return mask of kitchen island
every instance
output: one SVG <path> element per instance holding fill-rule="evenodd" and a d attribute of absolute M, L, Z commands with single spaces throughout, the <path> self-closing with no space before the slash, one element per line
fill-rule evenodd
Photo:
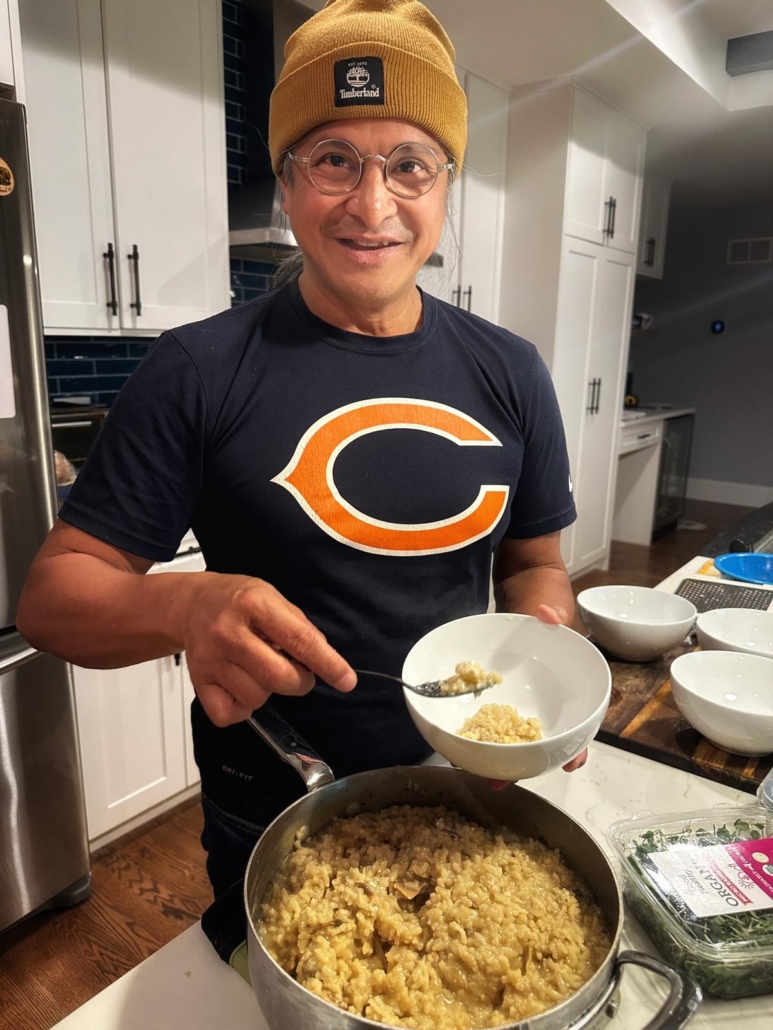
<path fill-rule="evenodd" d="M 56 1030 L 166 1030 L 177 1027 L 193 1030 L 267 1030 L 250 987 L 216 955 L 197 923 L 58 1024 Z M 587 766 L 574 773 L 553 772 L 529 781 L 527 787 L 566 811 L 585 826 L 611 857 L 605 834 L 613 821 L 642 812 L 675 813 L 723 804 L 750 804 L 754 796 L 594 741 Z M 628 966 L 623 973 L 621 1005 L 610 1025 L 610 1030 L 643 1030 L 666 994 L 661 979 L 641 969 Z M 690 1025 L 697 1030 L 714 1030 L 742 1024 L 745 1030 L 767 1030 L 771 1025 L 772 998 L 766 995 L 735 1001 L 705 1000 Z M 622 947 L 655 952 L 633 917 L 626 912 Z"/>

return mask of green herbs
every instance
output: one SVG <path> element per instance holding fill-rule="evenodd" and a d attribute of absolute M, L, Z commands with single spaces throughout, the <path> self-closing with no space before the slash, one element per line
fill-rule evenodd
<path fill-rule="evenodd" d="M 646 830 L 628 842 L 627 899 L 633 911 L 663 956 L 689 974 L 709 993 L 725 998 L 735 998 L 773 991 L 773 909 L 719 914 L 697 918 L 678 894 L 668 891 L 650 855 L 670 850 L 676 845 L 712 846 L 762 838 L 769 834 L 764 821 L 739 818 L 730 825 L 698 826 L 687 824 L 673 833 L 656 828 Z"/>

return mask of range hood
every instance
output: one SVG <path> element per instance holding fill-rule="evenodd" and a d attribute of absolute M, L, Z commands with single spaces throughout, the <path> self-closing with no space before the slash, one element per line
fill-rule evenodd
<path fill-rule="evenodd" d="M 245 131 L 247 152 L 244 184 L 229 188 L 229 242 L 232 256 L 273 261 L 297 247 L 297 242 L 281 214 L 281 189 L 272 171 L 267 143 L 270 95 L 284 62 L 284 46 L 290 35 L 314 13 L 309 8 L 293 0 L 245 0 L 240 4 L 243 57 Z"/>

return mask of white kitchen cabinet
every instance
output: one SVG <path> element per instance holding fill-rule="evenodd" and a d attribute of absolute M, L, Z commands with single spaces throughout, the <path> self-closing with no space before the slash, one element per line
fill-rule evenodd
<path fill-rule="evenodd" d="M 89 837 L 91 841 L 138 817 L 199 782 L 200 777 L 194 761 L 190 720 L 190 705 L 194 694 L 184 654 L 170 656 L 121 669 L 97 670 L 74 667 L 73 674 Z M 152 567 L 151 573 L 204 571 L 205 563 L 200 553 L 191 553 Z"/>
<path fill-rule="evenodd" d="M 646 172 L 644 181 L 638 254 L 637 274 L 651 278 L 662 279 L 664 266 L 671 188 L 670 183 Z"/>
<path fill-rule="evenodd" d="M 606 559 L 611 534 L 617 453 L 617 436 L 627 349 L 627 318 L 633 299 L 634 274 L 633 256 L 565 236 L 562 255 L 554 361 L 554 381 L 567 432 L 578 520 L 561 538 L 565 561 L 570 569 L 583 569 Z"/>
<path fill-rule="evenodd" d="M 18 0 L 0 0 L 0 97 L 14 100 L 23 103 L 25 99 L 24 92 L 19 31 L 19 15 Z"/>
<path fill-rule="evenodd" d="M 182 680 L 174 656 L 114 670 L 73 669 L 89 839 L 94 839 L 179 792 L 186 787 L 182 709 Z"/>
<path fill-rule="evenodd" d="M 13 54 L 11 40 L 9 0 L 0 0 L 0 86 L 12 86 L 14 82 Z"/>
<path fill-rule="evenodd" d="M 120 311 L 109 306 L 110 291 L 109 264 L 104 255 L 110 250 L 118 254 L 114 226 L 105 76 L 99 0 L 22 0 L 21 21 L 25 64 L 29 143 L 44 324 L 47 330 L 76 329 L 92 332 L 109 332 L 120 329 Z"/>
<path fill-rule="evenodd" d="M 579 91 L 574 91 L 570 137 L 564 233 L 630 253 L 636 253 L 646 135 L 642 130 L 592 96 Z"/>
<path fill-rule="evenodd" d="M 220 5 L 216 0 L 157 0 L 153 3 L 123 0 L 23 0 L 21 11 L 33 185 L 45 329 L 52 332 L 74 330 L 132 335 L 150 334 L 215 313 L 229 306 L 226 177 Z"/>
<path fill-rule="evenodd" d="M 502 91 L 474 75 L 457 68 L 458 77 L 466 92 L 468 104 L 468 141 L 462 174 L 455 185 L 452 198 L 452 213 L 437 252 L 443 256 L 443 268 L 424 268 L 418 278 L 420 287 L 440 298 L 494 322 L 498 321 L 508 110 L 508 98 Z"/>
<path fill-rule="evenodd" d="M 569 572 L 575 574 L 608 561 L 617 460 L 617 445 L 633 298 L 635 248 L 640 206 L 644 132 L 577 86 L 549 85 L 521 91 L 511 100 L 500 324 L 535 343 L 552 375 L 564 424 L 578 512 L 577 522 L 562 534 L 562 548 Z M 615 239 L 610 239 L 610 208 L 603 203 L 611 194 L 618 199 Z"/>

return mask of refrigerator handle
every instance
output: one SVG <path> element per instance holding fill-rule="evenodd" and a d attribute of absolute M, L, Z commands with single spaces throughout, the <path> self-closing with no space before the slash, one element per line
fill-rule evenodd
<path fill-rule="evenodd" d="M 31 646 L 15 654 L 0 660 L 0 675 L 10 672 L 14 670 L 37 656 L 40 652 Z"/>

